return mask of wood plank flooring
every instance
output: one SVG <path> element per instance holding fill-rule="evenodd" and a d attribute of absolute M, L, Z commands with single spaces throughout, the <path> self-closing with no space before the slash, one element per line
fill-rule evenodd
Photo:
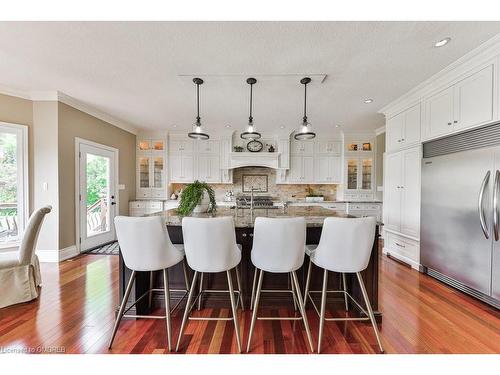
<path fill-rule="evenodd" d="M 14 349 L 27 352 L 108 353 L 107 346 L 113 323 L 115 306 L 118 302 L 118 256 L 84 255 L 60 264 L 42 264 L 43 287 L 40 298 L 36 301 L 0 309 L 0 352 Z M 382 256 L 380 275 L 380 306 L 384 319 L 380 327 L 383 343 L 387 353 L 500 353 L 500 312 L 437 281 Z M 257 321 L 250 353 L 308 353 L 306 336 L 301 321 Z M 119 330 L 111 353 L 167 353 L 165 323 L 161 320 L 124 320 Z M 232 322 L 189 321 L 180 353 L 237 353 L 236 341 Z M 370 324 L 363 322 L 330 322 L 325 325 L 323 353 L 377 353 L 377 346 Z M 240 325 L 245 348 L 251 316 L 250 311 L 240 312 Z M 229 301 L 227 309 L 204 309 L 193 314 L 203 316 L 230 316 Z M 291 308 L 267 309 L 263 306 L 260 314 L 288 316 L 294 313 Z M 314 342 L 317 338 L 318 319 L 310 304 L 308 314 Z M 182 309 L 173 316 L 173 338 L 176 342 L 182 313 Z M 334 308 L 342 309 L 341 305 Z"/>

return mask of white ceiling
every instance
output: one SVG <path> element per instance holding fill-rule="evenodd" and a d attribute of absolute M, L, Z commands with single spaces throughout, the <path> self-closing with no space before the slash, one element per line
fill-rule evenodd
<path fill-rule="evenodd" d="M 195 87 L 191 80 L 194 75 L 203 77 L 206 82 L 201 88 L 201 118 L 208 132 L 222 129 L 228 124 L 235 130 L 242 129 L 247 122 L 249 88 L 245 81 L 249 75 L 259 79 L 254 88 L 254 118 L 256 126 L 262 131 L 269 131 L 283 126 L 294 130 L 302 116 L 303 87 L 298 82 L 303 75 L 316 74 L 308 91 L 309 119 L 317 131 L 331 131 L 338 123 L 345 131 L 354 132 L 376 129 L 385 123 L 378 110 L 466 53 L 500 32 L 500 22 L 89 22 L 0 22 L 0 85 L 23 91 L 60 91 L 84 103 L 143 129 L 156 130 L 170 129 L 181 130 L 190 128 L 195 116 Z M 434 42 L 449 36 L 452 42 L 442 48 L 433 48 Z M 374 98 L 373 104 L 363 104 L 364 98 Z M 324 82 L 320 82 L 321 75 L 326 75 Z"/>

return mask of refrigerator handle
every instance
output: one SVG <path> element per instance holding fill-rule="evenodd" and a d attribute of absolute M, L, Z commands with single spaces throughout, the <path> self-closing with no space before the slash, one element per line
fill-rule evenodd
<path fill-rule="evenodd" d="M 485 220 L 483 206 L 484 192 L 488 183 L 490 175 L 490 171 L 488 171 L 485 176 L 482 182 L 480 189 L 478 200 L 478 205 L 479 217 L 482 230 L 484 235 L 486 239 L 489 239 L 489 235 Z"/>
<path fill-rule="evenodd" d="M 496 170 L 494 186 L 493 201 L 493 215 L 494 231 L 494 235 L 495 241 L 499 241 L 499 222 L 498 201 L 498 194 L 500 178 L 500 171 Z"/>

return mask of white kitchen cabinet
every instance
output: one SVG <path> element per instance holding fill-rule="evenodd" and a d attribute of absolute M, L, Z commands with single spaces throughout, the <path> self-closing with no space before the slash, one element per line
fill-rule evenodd
<path fill-rule="evenodd" d="M 129 201 L 129 216 L 136 217 L 140 217 L 149 214 L 151 214 L 162 211 L 164 208 L 163 201 L 153 200 L 136 200 L 134 201 Z"/>
<path fill-rule="evenodd" d="M 292 140 L 291 145 L 291 154 L 294 155 L 312 155 L 314 151 L 314 142 L 313 140 L 309 140 L 303 141 Z"/>
<path fill-rule="evenodd" d="M 172 154 L 170 157 L 170 181 L 177 183 L 189 183 L 194 181 L 194 171 L 193 154 L 182 154 Z"/>
<path fill-rule="evenodd" d="M 150 138 L 139 136 L 137 141 L 136 162 L 136 194 L 137 198 L 153 198 L 166 199 L 167 192 L 166 185 L 167 180 L 166 173 L 165 140 L 154 138 Z"/>
<path fill-rule="evenodd" d="M 342 151 L 342 146 L 340 141 L 336 140 L 317 140 L 315 143 L 315 153 L 318 154 L 329 154 L 337 156 L 340 156 Z"/>
<path fill-rule="evenodd" d="M 174 153 L 192 153 L 194 148 L 193 143 L 195 141 L 188 139 L 170 139 L 169 148 L 171 154 Z"/>
<path fill-rule="evenodd" d="M 358 156 L 346 156 L 345 163 L 345 179 L 346 183 L 345 188 L 345 192 L 372 192 L 374 189 L 374 158 L 371 156 L 362 157 Z"/>
<path fill-rule="evenodd" d="M 194 141 L 195 149 L 197 153 L 210 154 L 215 154 L 219 155 L 220 151 L 220 142 L 217 140 L 196 140 L 198 141 Z"/>
<path fill-rule="evenodd" d="M 495 119 L 494 86 L 494 65 L 490 64 L 482 69 L 459 81 L 453 85 L 440 91 L 426 99 L 424 103 L 425 109 L 425 121 L 424 125 L 425 134 L 425 138 L 429 139 L 449 134 L 464 129 L 488 123 Z"/>
<path fill-rule="evenodd" d="M 420 142 L 421 120 L 421 106 L 418 104 L 399 114 L 391 118 L 387 121 L 386 132 L 387 150 L 389 152 L 413 146 Z"/>
<path fill-rule="evenodd" d="M 221 183 L 221 178 L 220 159 L 219 155 L 209 155 L 201 154 L 196 156 L 197 166 L 197 180 L 204 182 L 211 183 Z"/>
<path fill-rule="evenodd" d="M 420 225 L 420 187 L 421 154 L 420 145 L 411 149 L 405 150 L 399 152 L 386 155 L 384 202 L 384 229 L 397 232 L 415 239 L 419 239 Z"/>
<path fill-rule="evenodd" d="M 314 180 L 314 157 L 310 156 L 290 155 L 290 168 L 289 173 L 287 179 L 287 183 L 294 183 L 298 184 L 305 183 L 312 183 Z"/>
<path fill-rule="evenodd" d="M 338 184 L 341 183 L 341 156 L 316 156 L 314 160 L 314 183 L 334 183 Z"/>

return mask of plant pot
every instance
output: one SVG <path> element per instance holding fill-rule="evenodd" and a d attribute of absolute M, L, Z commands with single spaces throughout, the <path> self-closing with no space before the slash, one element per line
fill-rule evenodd
<path fill-rule="evenodd" d="M 322 196 L 306 196 L 305 201 L 308 202 L 322 202 L 324 201 L 324 197 Z"/>
<path fill-rule="evenodd" d="M 207 193 L 205 192 L 204 191 L 203 196 L 201 201 L 198 205 L 197 204 L 193 210 L 194 213 L 205 213 L 208 211 L 210 200 Z"/>

